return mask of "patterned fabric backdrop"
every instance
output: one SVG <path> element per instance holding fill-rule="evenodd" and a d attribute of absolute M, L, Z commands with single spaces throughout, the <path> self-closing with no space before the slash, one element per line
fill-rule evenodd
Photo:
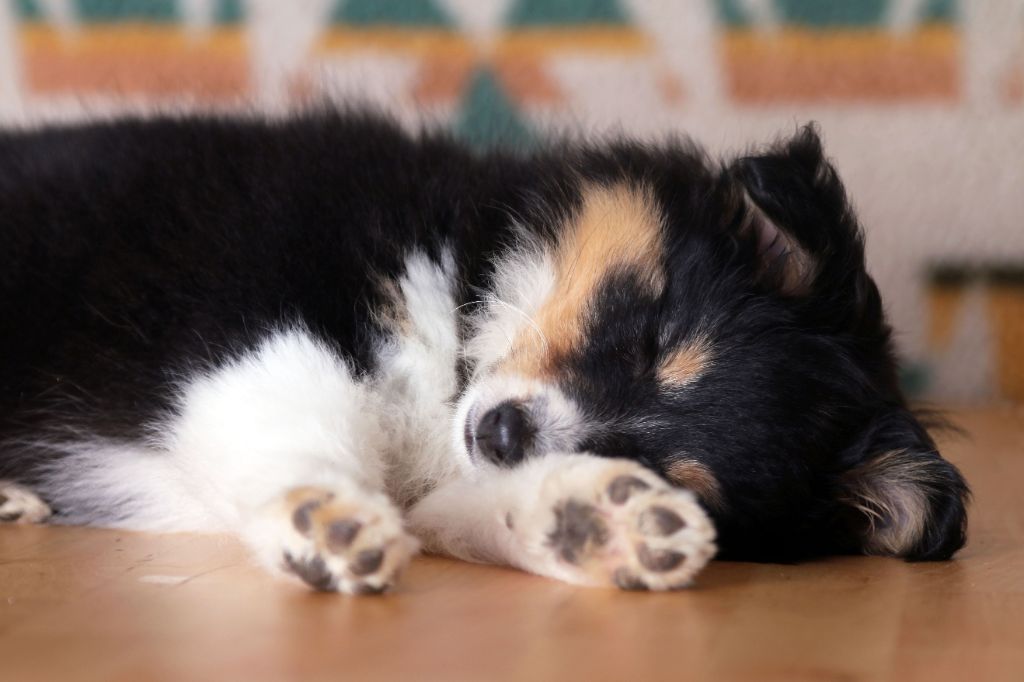
<path fill-rule="evenodd" d="M 868 261 L 884 292 L 907 364 L 906 383 L 916 394 L 948 400 L 1024 399 L 1024 0 L 241 0 L 0 0 L 0 121 L 13 125 L 141 110 L 238 109 L 279 113 L 322 97 L 373 103 L 413 125 L 424 121 L 449 127 L 474 145 L 534 145 L 552 132 L 626 132 L 646 138 L 673 132 L 689 132 L 723 157 L 814 120 L 821 122 L 827 147 L 846 179 L 869 235 Z"/>

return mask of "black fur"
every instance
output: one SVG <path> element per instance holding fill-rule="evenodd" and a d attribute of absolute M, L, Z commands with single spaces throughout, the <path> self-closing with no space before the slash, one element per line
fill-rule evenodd
<path fill-rule="evenodd" d="M 383 330 L 373 312 L 387 303 L 382 281 L 400 274 L 404 255 L 416 247 L 437 258 L 442 244 L 453 247 L 465 303 L 488 285 L 495 257 L 510 240 L 513 216 L 545 239 L 557 238 L 562 219 L 579 205 L 581 182 L 644 184 L 654 190 L 669 228 L 666 293 L 656 299 L 626 271 L 605 280 L 585 345 L 563 358 L 562 388 L 591 416 L 613 426 L 593 435 L 583 446 L 601 454 L 632 457 L 659 471 L 682 451 L 708 465 L 722 488 L 726 504 L 712 510 L 726 557 L 775 561 L 864 549 L 868 521 L 845 501 L 852 471 L 886 452 L 901 450 L 938 461 L 942 476 L 927 483 L 928 521 L 922 538 L 903 554 L 912 559 L 946 559 L 964 543 L 966 486 L 909 411 L 897 385 L 896 366 L 877 288 L 865 270 L 862 236 L 842 187 L 812 128 L 771 149 L 720 168 L 687 142 L 650 147 L 626 141 L 604 146 L 565 145 L 527 157 L 496 153 L 475 156 L 444 136 L 411 137 L 374 116 L 316 113 L 277 123 L 208 118 L 134 120 L 0 135 L 0 235 L 4 248 L 0 290 L 0 476 L 30 483 L 49 455 L 27 444 L 33 434 L 74 429 L 117 439 L 144 437 L 146 423 L 171 408 L 175 381 L 198 368 L 215 366 L 287 322 L 300 321 L 343 353 L 360 373 L 374 372 L 373 341 Z M 808 254 L 817 267 L 805 294 L 780 292 L 776 265 L 762 263 L 744 194 Z M 655 380 L 658 360 L 699 333 L 711 337 L 714 361 L 692 386 L 668 391 Z"/>

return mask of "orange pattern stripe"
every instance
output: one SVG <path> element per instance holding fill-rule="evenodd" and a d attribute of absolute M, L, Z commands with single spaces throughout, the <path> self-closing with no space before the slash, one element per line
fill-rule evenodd
<path fill-rule="evenodd" d="M 179 28 L 123 24 L 65 32 L 42 26 L 30 26 L 19 33 L 23 56 L 23 71 L 27 87 L 35 93 L 94 93 L 167 97 L 187 94 L 204 100 L 228 100 L 242 98 L 250 89 L 249 61 L 244 31 L 235 28 L 221 29 L 201 35 L 193 35 Z"/>
<path fill-rule="evenodd" d="M 751 32 L 731 32 L 721 38 L 721 54 L 730 95 L 739 103 L 761 103 L 835 100 L 868 102 L 873 101 L 924 99 L 955 100 L 960 94 L 960 40 L 955 30 L 945 27 L 930 27 L 906 36 L 897 36 L 876 30 L 815 32 L 793 29 L 770 35 Z"/>

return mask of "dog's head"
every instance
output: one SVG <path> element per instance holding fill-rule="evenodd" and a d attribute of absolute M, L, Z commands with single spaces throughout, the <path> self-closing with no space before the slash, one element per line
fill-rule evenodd
<path fill-rule="evenodd" d="M 825 160 L 816 132 L 808 126 L 789 141 L 720 168 L 688 145 L 657 151 L 632 145 L 580 152 L 570 160 L 574 179 L 558 178 L 559 191 L 540 192 L 522 221 L 520 237 L 495 267 L 484 310 L 477 317 L 466 349 L 472 377 L 458 407 L 456 441 L 482 466 L 507 466 L 551 451 L 580 451 L 635 459 L 697 493 L 716 518 L 725 553 L 765 558 L 838 551 L 864 551 L 920 558 L 947 557 L 963 544 L 965 486 L 955 469 L 939 457 L 927 433 L 908 410 L 897 383 L 897 369 L 878 291 L 866 270 L 862 234 L 833 167 Z"/>

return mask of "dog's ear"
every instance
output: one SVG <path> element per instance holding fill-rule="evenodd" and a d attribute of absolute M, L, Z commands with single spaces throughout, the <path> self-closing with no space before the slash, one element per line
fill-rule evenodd
<path fill-rule="evenodd" d="M 905 410 L 899 410 L 874 421 L 856 444 L 842 456 L 848 467 L 839 477 L 839 499 L 846 509 L 842 515 L 859 539 L 860 547 L 865 553 L 905 557 L 910 560 L 945 560 L 964 545 L 966 532 L 968 488 L 959 471 L 940 456 L 927 432 L 914 416 Z"/>
<path fill-rule="evenodd" d="M 745 215 L 740 234 L 756 245 L 758 276 L 764 284 L 787 296 L 805 296 L 839 286 L 846 290 L 856 286 L 856 277 L 864 271 L 863 241 L 856 218 L 848 203 L 844 188 L 834 168 L 825 157 L 817 131 L 813 125 L 807 125 L 789 140 L 775 145 L 763 153 L 738 158 L 728 170 L 743 198 Z"/>

